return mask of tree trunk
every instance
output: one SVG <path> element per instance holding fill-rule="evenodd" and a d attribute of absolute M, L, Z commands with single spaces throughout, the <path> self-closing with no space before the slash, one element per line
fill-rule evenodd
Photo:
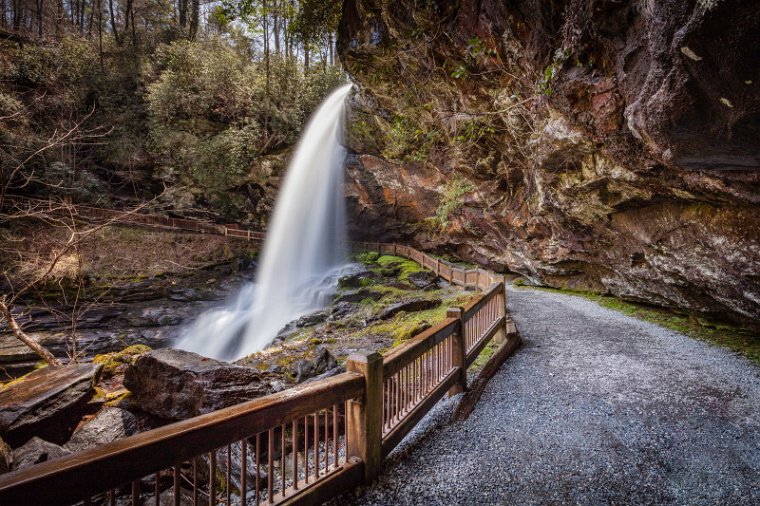
<path fill-rule="evenodd" d="M 199 25 L 199 14 L 200 4 L 199 0 L 191 0 L 191 17 L 189 29 L 189 39 L 194 40 L 197 34 L 198 29 Z"/>
<path fill-rule="evenodd" d="M 56 358 L 46 349 L 42 346 L 33 338 L 25 333 L 18 324 L 12 314 L 11 309 L 8 304 L 4 295 L 0 299 L 0 313 L 5 319 L 13 334 L 22 342 L 36 353 L 51 366 L 55 367 L 61 365 L 60 361 Z"/>
<path fill-rule="evenodd" d="M 114 36 L 117 45 L 121 45 L 122 43 L 117 26 L 115 18 L 114 5 L 114 0 L 109 0 L 109 6 L 110 22 L 111 26 Z"/>
<path fill-rule="evenodd" d="M 182 33 L 184 34 L 184 30 L 187 24 L 187 10 L 188 0 L 178 0 L 178 10 L 179 24 L 181 28 Z"/>

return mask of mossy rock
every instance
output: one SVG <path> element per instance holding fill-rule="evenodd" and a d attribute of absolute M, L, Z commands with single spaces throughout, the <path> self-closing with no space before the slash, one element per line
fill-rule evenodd
<path fill-rule="evenodd" d="M 364 252 L 356 254 L 356 261 L 366 264 L 375 264 L 380 256 L 379 252 Z"/>
<path fill-rule="evenodd" d="M 406 281 L 409 275 L 413 273 L 420 272 L 424 270 L 420 265 L 413 261 L 400 257 L 389 255 L 383 255 L 378 258 L 376 263 L 381 267 L 380 273 L 387 277 L 396 277 L 402 281 Z"/>
<path fill-rule="evenodd" d="M 93 363 L 103 365 L 101 374 L 105 377 L 109 377 L 122 372 L 126 369 L 126 366 L 133 363 L 139 355 L 151 351 L 151 347 L 141 344 L 136 344 L 127 347 L 120 351 L 97 355 L 93 359 Z"/>

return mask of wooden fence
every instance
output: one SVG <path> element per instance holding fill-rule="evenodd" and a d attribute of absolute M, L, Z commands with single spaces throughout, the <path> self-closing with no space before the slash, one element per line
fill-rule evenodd
<path fill-rule="evenodd" d="M 354 243 L 354 248 L 395 254 L 413 259 L 448 280 L 479 291 L 466 306 L 448 309 L 445 321 L 417 335 L 385 356 L 362 351 L 349 356 L 346 365 L 347 372 L 143 433 L 125 439 L 0 476 L 0 504 L 171 504 L 214 505 L 221 504 L 316 504 L 358 485 L 371 482 L 380 471 L 382 461 L 446 393 L 454 394 L 467 390 L 467 369 L 491 340 L 501 344 L 495 355 L 513 351 L 520 343 L 519 335 L 509 333 L 503 277 L 481 269 L 463 269 L 406 246 L 380 243 Z"/>
<path fill-rule="evenodd" d="M 28 213 L 32 216 L 37 215 L 47 214 L 69 218 L 98 221 L 113 221 L 115 225 L 127 225 L 188 231 L 196 233 L 217 235 L 254 241 L 263 241 L 265 237 L 265 232 L 242 229 L 195 219 L 174 218 L 169 216 L 132 211 L 122 211 L 71 204 L 61 201 L 36 199 L 12 195 L 6 195 L 4 201 L 4 207 L 20 212 Z"/>

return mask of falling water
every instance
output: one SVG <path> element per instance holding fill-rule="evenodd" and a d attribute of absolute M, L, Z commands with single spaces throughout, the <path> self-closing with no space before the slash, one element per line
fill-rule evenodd
<path fill-rule="evenodd" d="M 234 360 L 265 348 L 286 324 L 301 316 L 323 308 L 328 302 L 346 263 L 347 247 L 344 199 L 342 193 L 345 150 L 339 142 L 345 100 L 352 86 L 348 84 L 333 91 L 312 117 L 303 134 L 286 174 L 269 227 L 256 277 L 256 284 L 244 287 L 235 300 L 225 307 L 204 313 L 175 346 L 217 359 Z"/>

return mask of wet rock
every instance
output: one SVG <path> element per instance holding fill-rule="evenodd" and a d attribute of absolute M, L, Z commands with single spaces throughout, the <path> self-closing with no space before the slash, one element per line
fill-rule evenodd
<path fill-rule="evenodd" d="M 91 408 L 87 404 L 94 394 L 94 385 L 101 367 L 96 364 L 80 364 L 57 367 L 47 367 L 31 373 L 17 383 L 0 392 L 0 432 L 5 440 L 15 447 L 22 444 L 33 436 L 39 436 L 55 443 L 62 443 L 67 440 L 80 420 Z"/>
<path fill-rule="evenodd" d="M 327 318 L 329 314 L 325 311 L 319 311 L 314 313 L 304 316 L 298 319 L 296 323 L 296 327 L 300 328 L 312 326 L 324 322 Z"/>
<path fill-rule="evenodd" d="M 378 315 L 377 319 L 388 319 L 403 311 L 406 312 L 415 312 L 437 308 L 441 303 L 441 299 L 414 299 L 412 300 L 406 301 L 394 304 L 386 308 Z"/>
<path fill-rule="evenodd" d="M 407 278 L 408 282 L 415 286 L 416 288 L 425 289 L 431 286 L 435 286 L 437 282 L 438 277 L 437 279 L 436 275 L 428 271 L 421 271 L 415 272 L 409 274 Z"/>
<path fill-rule="evenodd" d="M 0 438 L 0 474 L 2 474 L 10 471 L 12 467 L 13 458 L 12 457 L 12 449 Z"/>
<path fill-rule="evenodd" d="M 140 356 L 126 371 L 124 385 L 131 391 L 133 400 L 142 410 L 167 419 L 183 419 L 209 412 L 272 393 L 274 389 L 264 375 L 252 369 L 215 360 L 182 350 L 160 349 Z"/>
<path fill-rule="evenodd" d="M 200 300 L 202 297 L 200 293 L 192 288 L 177 288 L 170 291 L 169 297 L 171 300 L 183 302 Z"/>
<path fill-rule="evenodd" d="M 331 369 L 337 367 L 337 361 L 326 348 L 320 346 L 315 349 L 315 358 L 311 360 L 301 360 L 296 363 L 296 382 L 301 383 L 312 377 L 322 374 Z"/>
<path fill-rule="evenodd" d="M 343 301 L 333 305 L 330 310 L 330 314 L 327 319 L 327 321 L 336 321 L 350 314 L 354 311 L 356 306 L 352 303 Z"/>
<path fill-rule="evenodd" d="M 377 276 L 378 275 L 371 271 L 367 271 L 341 277 L 339 283 L 339 288 L 360 288 L 368 286 L 373 283 Z"/>
<path fill-rule="evenodd" d="M 138 314 L 127 315 L 124 319 L 129 324 L 138 327 L 146 327 L 169 326 L 179 325 L 183 321 L 183 317 L 177 314 L 175 310 L 171 308 L 153 308 L 149 307 L 144 309 Z"/>
<path fill-rule="evenodd" d="M 359 290 L 351 291 L 344 293 L 337 297 L 334 302 L 335 305 L 339 304 L 343 302 L 351 302 L 355 303 L 367 299 L 371 299 L 375 301 L 379 300 L 383 295 L 379 292 L 364 288 Z"/>
<path fill-rule="evenodd" d="M 44 462 L 65 456 L 70 454 L 71 452 L 60 446 L 37 437 L 33 437 L 27 443 L 13 451 L 12 457 L 13 459 L 13 470 L 17 470 L 29 467 Z"/>
<path fill-rule="evenodd" d="M 91 419 L 86 422 L 75 431 L 72 438 L 62 447 L 71 452 L 76 452 L 111 442 L 134 434 L 138 432 L 137 417 L 129 411 L 115 407 L 106 407 L 99 412 Z"/>

